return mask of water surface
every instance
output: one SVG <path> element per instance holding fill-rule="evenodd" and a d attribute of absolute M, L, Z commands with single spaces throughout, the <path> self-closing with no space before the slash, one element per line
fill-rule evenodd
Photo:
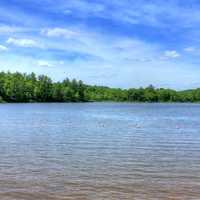
<path fill-rule="evenodd" d="M 200 105 L 194 104 L 154 104 L 85 103 L 81 104 L 0 104 L 0 199 L 5 200 L 65 200 L 114 200 L 118 199 L 129 200 L 200 200 Z"/>

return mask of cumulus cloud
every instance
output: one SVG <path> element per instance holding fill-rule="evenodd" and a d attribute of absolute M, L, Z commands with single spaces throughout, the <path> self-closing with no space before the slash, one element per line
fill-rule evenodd
<path fill-rule="evenodd" d="M 0 45 L 0 51 L 7 51 L 8 49 L 6 46 Z"/>
<path fill-rule="evenodd" d="M 168 58 L 176 58 L 180 57 L 180 55 L 177 51 L 173 50 L 168 50 L 164 52 L 164 56 Z"/>
<path fill-rule="evenodd" d="M 71 38 L 75 37 L 79 35 L 77 32 L 67 29 L 61 28 L 49 28 L 47 29 L 43 29 L 41 32 L 41 34 L 45 35 L 49 37 L 58 37 Z"/>
<path fill-rule="evenodd" d="M 14 38 L 10 37 L 6 42 L 8 43 L 6 44 L 11 44 L 16 46 L 30 48 L 39 48 L 43 46 L 36 41 L 31 39 L 21 38 Z"/>

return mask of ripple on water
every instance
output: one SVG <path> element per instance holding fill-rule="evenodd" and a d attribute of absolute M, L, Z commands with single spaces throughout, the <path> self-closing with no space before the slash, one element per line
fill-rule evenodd
<path fill-rule="evenodd" d="M 200 105 L 192 104 L 137 104 L 94 103 L 90 104 L 9 104 L 1 105 L 0 110 L 1 119 L 0 124 L 0 199 L 7 200 L 26 200 L 45 199 L 62 200 L 66 199 L 79 200 L 114 200 L 118 199 L 131 200 L 195 200 L 200 199 L 200 133 Z"/>

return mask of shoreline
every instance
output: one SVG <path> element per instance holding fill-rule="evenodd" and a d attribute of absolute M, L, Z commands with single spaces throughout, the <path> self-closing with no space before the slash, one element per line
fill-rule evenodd
<path fill-rule="evenodd" d="M 110 101 L 95 101 L 93 102 L 0 102 L 0 104 L 93 104 L 98 103 L 103 104 L 107 103 L 108 104 L 198 104 L 199 106 L 200 102 L 128 102 L 120 101 L 122 102 Z"/>

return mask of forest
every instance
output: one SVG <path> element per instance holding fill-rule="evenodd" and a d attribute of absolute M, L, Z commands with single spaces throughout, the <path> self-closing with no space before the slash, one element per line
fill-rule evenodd
<path fill-rule="evenodd" d="M 29 74 L 16 72 L 15 73 L 5 72 L 0 72 L 0 102 L 16 103 L 21 102 L 97 102 L 104 101 L 127 102 L 200 102 L 200 88 L 191 90 L 180 91 L 176 91 L 171 89 L 157 88 L 151 85 L 145 88 L 132 88 L 128 89 L 112 88 L 100 86 L 92 86 L 85 84 L 81 81 L 75 79 L 71 80 L 67 78 L 60 82 L 53 82 L 51 78 L 45 75 L 40 75 L 38 76 L 34 73 Z"/>

